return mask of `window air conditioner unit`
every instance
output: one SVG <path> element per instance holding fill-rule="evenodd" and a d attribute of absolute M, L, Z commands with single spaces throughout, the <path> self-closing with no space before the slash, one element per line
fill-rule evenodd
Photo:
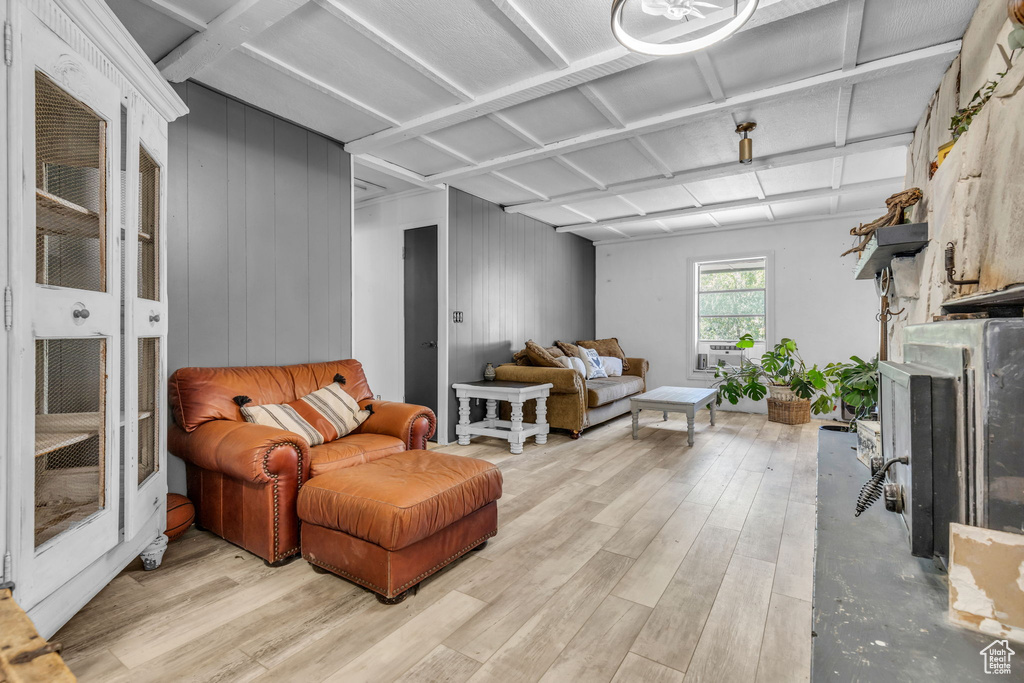
<path fill-rule="evenodd" d="M 722 366 L 735 367 L 739 367 L 743 356 L 743 351 L 734 345 L 710 345 L 709 361 L 710 367 Z"/>

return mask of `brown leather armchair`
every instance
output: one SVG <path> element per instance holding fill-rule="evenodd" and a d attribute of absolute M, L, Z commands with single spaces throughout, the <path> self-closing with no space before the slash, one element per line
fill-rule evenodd
<path fill-rule="evenodd" d="M 368 462 L 402 451 L 425 448 L 436 427 L 436 417 L 428 407 L 374 400 L 359 361 L 353 360 L 275 367 L 181 368 L 172 375 L 168 384 L 173 421 L 168 430 L 168 451 L 186 461 L 189 496 L 196 505 L 198 524 L 274 564 L 300 552 L 299 521 L 295 511 L 298 491 L 311 476 Z M 233 397 L 249 396 L 255 404 L 288 403 L 332 383 L 338 373 L 346 378 L 345 388 L 362 406 L 373 405 L 373 414 L 350 435 L 312 449 L 300 434 L 245 422 Z"/>

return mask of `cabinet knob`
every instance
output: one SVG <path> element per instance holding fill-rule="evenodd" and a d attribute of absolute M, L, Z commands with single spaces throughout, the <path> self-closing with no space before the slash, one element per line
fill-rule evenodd
<path fill-rule="evenodd" d="M 160 321 L 160 315 L 158 314 L 152 314 L 149 316 L 149 320 L 151 323 L 155 323 Z"/>
<path fill-rule="evenodd" d="M 82 309 L 77 309 L 73 311 L 73 317 L 77 319 L 86 319 L 90 317 L 90 311 L 85 308 L 80 308 Z"/>

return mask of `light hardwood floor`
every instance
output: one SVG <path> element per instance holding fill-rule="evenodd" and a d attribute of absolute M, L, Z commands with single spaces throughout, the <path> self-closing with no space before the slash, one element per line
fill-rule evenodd
<path fill-rule="evenodd" d="M 381 606 L 371 594 L 335 576 L 317 574 L 302 560 L 277 569 L 206 532 L 192 531 L 170 546 L 161 569 L 148 573 L 133 564 L 56 635 L 70 668 L 84 681 L 572 681 L 683 681 L 792 682 L 809 680 L 817 425 L 787 426 L 766 422 L 765 416 L 720 412 L 716 427 L 700 412 L 695 445 L 687 449 L 685 419 L 663 421 L 660 413 L 644 412 L 639 441 L 632 441 L 628 416 L 587 432 L 579 442 L 554 434 L 546 446 L 528 445 L 523 455 L 511 456 L 503 442 L 481 438 L 468 447 L 450 446 L 441 450 L 492 460 L 504 470 L 505 494 L 499 503 L 499 533 L 488 545 L 424 582 L 417 594 L 398 606 Z"/>

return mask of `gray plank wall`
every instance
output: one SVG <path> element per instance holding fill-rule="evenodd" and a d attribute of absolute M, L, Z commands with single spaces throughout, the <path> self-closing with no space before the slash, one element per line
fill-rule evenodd
<path fill-rule="evenodd" d="M 171 124 L 169 134 L 168 247 L 169 371 L 186 366 L 277 365 L 351 357 L 351 205 L 350 158 L 340 144 L 190 82 L 174 86 L 191 110 L 186 117 Z M 181 462 L 173 462 L 169 472 L 172 491 L 184 489 Z"/>
<path fill-rule="evenodd" d="M 452 325 L 449 354 L 450 382 L 479 380 L 487 361 L 497 365 L 511 360 L 511 355 L 531 339 L 544 346 L 550 345 L 557 339 L 567 341 L 592 338 L 595 332 L 595 248 L 591 242 L 570 234 L 558 234 L 551 226 L 519 214 L 507 214 L 497 205 L 464 192 L 452 189 L 449 203 L 449 273 L 450 309 L 464 312 L 464 323 Z M 456 399 L 451 391 L 449 412 L 452 438 L 458 418 Z"/>
<path fill-rule="evenodd" d="M 351 355 L 351 193 L 349 156 L 337 143 L 192 83 L 175 86 L 190 108 L 189 115 L 169 127 L 168 287 L 169 291 L 169 370 L 185 366 L 276 365 L 345 358 Z"/>

